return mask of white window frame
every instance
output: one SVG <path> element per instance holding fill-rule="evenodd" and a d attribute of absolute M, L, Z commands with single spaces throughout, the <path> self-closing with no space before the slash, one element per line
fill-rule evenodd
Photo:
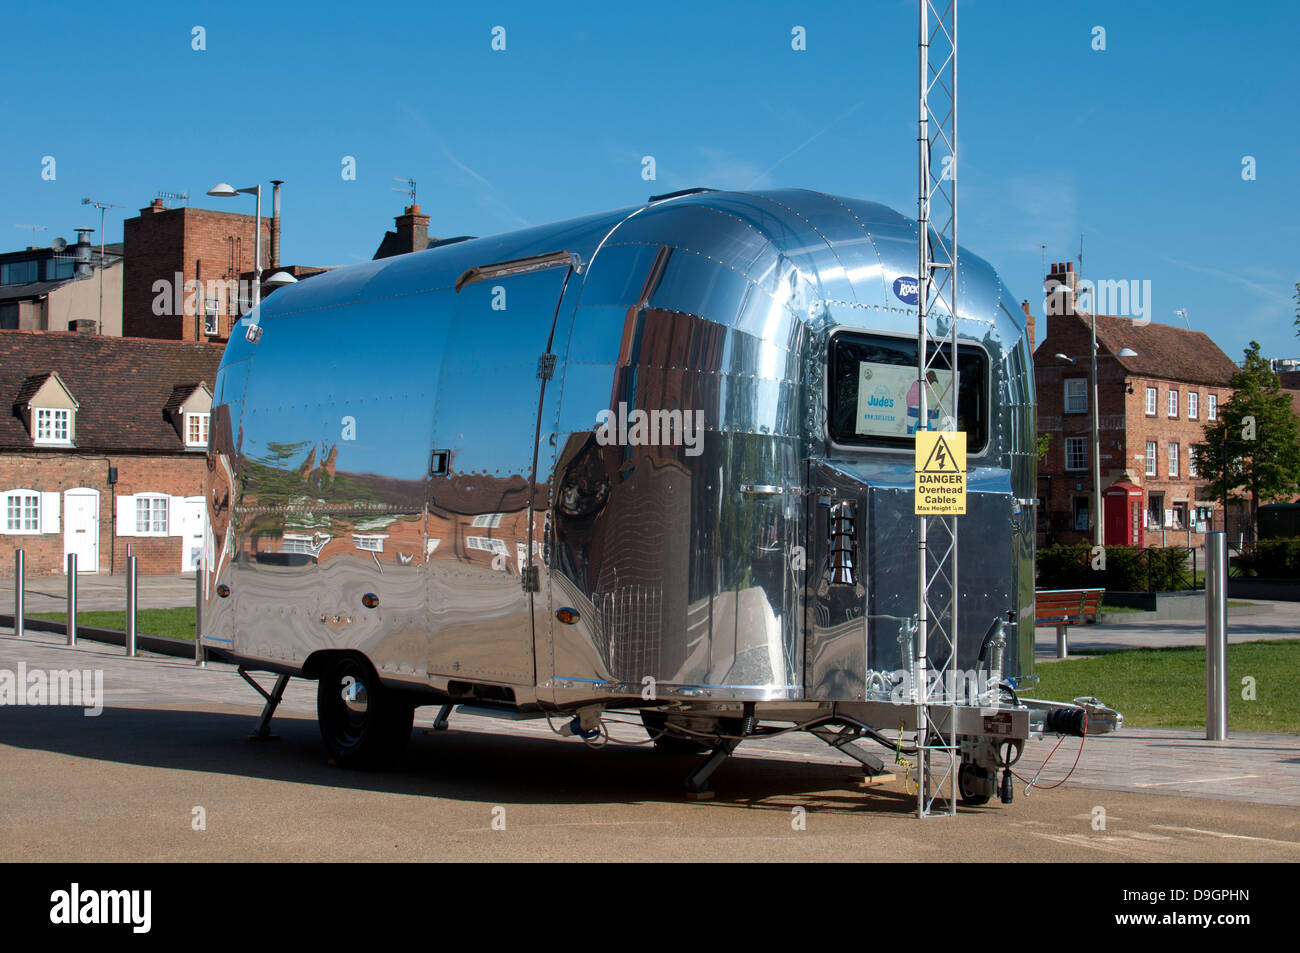
<path fill-rule="evenodd" d="M 1158 388 L 1153 386 L 1147 386 L 1145 394 L 1145 414 L 1148 416 L 1156 416 L 1158 412 Z"/>
<path fill-rule="evenodd" d="M 1188 403 L 1188 420 L 1199 420 L 1199 392 L 1195 391 L 1189 391 L 1187 395 Z"/>
<path fill-rule="evenodd" d="M 1145 441 L 1145 475 L 1153 477 L 1157 475 L 1158 445 L 1157 441 Z"/>
<path fill-rule="evenodd" d="M 169 535 L 170 511 L 170 496 L 163 494 L 135 494 L 134 535 L 138 537 L 164 537 Z M 162 521 L 162 530 L 157 529 L 157 511 L 161 507 Z M 141 529 L 141 509 L 144 504 L 145 529 Z"/>
<path fill-rule="evenodd" d="M 1199 476 L 1196 463 L 1197 453 L 1196 445 L 1189 445 L 1188 452 L 1188 476 L 1195 479 Z"/>
<path fill-rule="evenodd" d="M 1064 450 L 1065 470 L 1072 472 L 1081 472 L 1087 470 L 1089 459 L 1087 437 L 1065 437 L 1064 442 Z M 1071 448 L 1072 444 L 1076 447 L 1082 447 L 1082 464 L 1078 466 L 1071 466 Z M 1076 453 L 1076 457 L 1081 456 Z"/>
<path fill-rule="evenodd" d="M 508 551 L 505 541 L 497 538 L 474 536 L 465 536 L 465 544 L 467 548 L 503 555 L 507 555 Z"/>
<path fill-rule="evenodd" d="M 1087 386 L 1088 382 L 1086 378 L 1069 378 L 1064 381 L 1064 413 L 1069 414 L 1088 412 L 1088 397 Z M 1072 407 L 1072 400 L 1081 401 L 1081 406 Z M 1080 385 L 1076 391 L 1072 393 L 1073 385 Z"/>
<path fill-rule="evenodd" d="M 499 528 L 504 514 L 500 513 L 486 513 L 475 516 L 472 522 L 472 526 L 476 528 Z"/>
<path fill-rule="evenodd" d="M 209 437 L 210 413 L 186 412 L 184 423 L 185 441 L 187 448 L 206 449 L 208 444 Z M 191 422 L 197 420 L 203 437 L 200 442 L 195 442 L 191 437 Z"/>
<path fill-rule="evenodd" d="M 1179 390 L 1171 388 L 1168 392 L 1167 407 L 1167 415 L 1169 419 L 1177 419 L 1179 415 Z"/>
<path fill-rule="evenodd" d="M 33 408 L 32 422 L 34 442 L 39 445 L 72 446 L 72 410 L 67 408 L 39 408 Z M 62 436 L 56 435 L 62 430 Z"/>
<path fill-rule="evenodd" d="M 32 489 L 20 488 L 0 494 L 0 532 L 10 535 L 39 535 L 41 531 L 41 493 Z M 15 508 L 16 524 L 11 525 L 11 507 Z M 35 510 L 30 509 L 28 501 L 35 499 Z M 28 527 L 28 523 L 34 521 L 34 525 Z"/>
<path fill-rule="evenodd" d="M 1207 394 L 1207 420 L 1212 421 L 1217 420 L 1217 394 Z"/>
<path fill-rule="evenodd" d="M 370 552 L 380 553 L 384 553 L 384 540 L 388 538 L 388 534 L 353 534 L 354 546 L 359 550 Z"/>
<path fill-rule="evenodd" d="M 1167 449 L 1168 465 L 1168 476 L 1175 478 L 1179 477 L 1180 453 L 1178 442 L 1170 442 Z"/>

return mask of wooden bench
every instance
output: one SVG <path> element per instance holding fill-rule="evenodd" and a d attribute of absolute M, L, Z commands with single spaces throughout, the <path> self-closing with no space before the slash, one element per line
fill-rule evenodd
<path fill-rule="evenodd" d="M 1041 590 L 1035 592 L 1035 626 L 1053 625 L 1056 629 L 1057 641 L 1057 658 L 1068 658 L 1067 627 L 1087 622 L 1090 616 L 1095 621 L 1105 589 Z"/>

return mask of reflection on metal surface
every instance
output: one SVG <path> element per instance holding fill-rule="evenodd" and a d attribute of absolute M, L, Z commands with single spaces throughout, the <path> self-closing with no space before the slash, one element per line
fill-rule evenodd
<path fill-rule="evenodd" d="M 382 677 L 416 685 L 476 684 L 508 687 L 512 698 L 569 706 L 600 697 L 638 699 L 644 679 L 654 679 L 659 699 L 880 701 L 911 656 L 906 620 L 916 615 L 911 455 L 897 440 L 832 442 L 828 369 L 833 335 L 861 341 L 916 339 L 915 309 L 893 291 L 900 278 L 915 277 L 916 223 L 874 203 L 795 190 L 755 193 L 708 192 L 343 268 L 281 290 L 262 304 L 258 345 L 232 339 L 214 390 L 203 640 L 246 658 L 298 668 L 321 649 L 354 649 L 368 656 Z M 984 441 L 970 457 L 968 515 L 963 518 L 959 665 L 973 664 L 990 621 L 1012 610 L 1029 620 L 1033 602 L 1033 520 L 1016 518 L 1016 500 L 1033 496 L 1035 479 L 1032 355 L 1013 299 L 986 262 L 964 255 L 957 334 L 983 380 L 961 382 Z M 1007 633 L 1005 674 L 1026 674 L 1032 664 L 1032 625 Z"/>

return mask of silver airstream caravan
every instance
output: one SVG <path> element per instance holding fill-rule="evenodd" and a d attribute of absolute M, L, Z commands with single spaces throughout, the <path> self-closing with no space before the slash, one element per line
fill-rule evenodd
<path fill-rule="evenodd" d="M 331 271 L 277 292 L 235 330 L 220 368 L 213 405 L 201 643 L 251 672 L 318 678 L 321 733 L 341 765 L 382 764 L 406 744 L 415 705 L 461 706 L 509 715 L 557 718 L 579 736 L 599 731 L 605 712 L 638 712 L 660 746 L 713 748 L 713 766 L 747 736 L 798 727 L 846 750 L 845 738 L 876 738 L 916 724 L 911 669 L 918 583 L 912 457 L 917 421 L 916 223 L 876 203 L 796 190 L 745 193 L 691 190 L 634 207 L 486 238 L 455 240 L 419 252 Z M 990 264 L 963 251 L 959 283 L 957 428 L 968 434 L 968 510 L 961 520 L 957 669 L 991 676 L 957 711 L 963 758 L 961 795 L 970 802 L 989 799 L 1000 746 L 1041 730 L 1062 710 L 1016 697 L 1033 671 L 1035 408 L 1031 351 L 1020 309 Z M 1105 712 L 1095 708 L 1092 732 L 1106 731 Z M 995 629 L 1001 651 L 986 652 Z"/>

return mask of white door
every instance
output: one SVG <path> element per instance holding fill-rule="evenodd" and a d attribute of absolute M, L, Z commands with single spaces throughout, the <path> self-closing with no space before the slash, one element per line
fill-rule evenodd
<path fill-rule="evenodd" d="M 200 496 L 185 498 L 181 509 L 181 538 L 182 544 L 181 572 L 195 572 L 202 558 L 205 539 L 206 514 L 205 499 Z"/>
<path fill-rule="evenodd" d="M 67 554 L 76 553 L 78 573 L 97 573 L 99 566 L 99 492 L 91 488 L 75 488 L 64 492 L 64 546 L 65 566 Z"/>

